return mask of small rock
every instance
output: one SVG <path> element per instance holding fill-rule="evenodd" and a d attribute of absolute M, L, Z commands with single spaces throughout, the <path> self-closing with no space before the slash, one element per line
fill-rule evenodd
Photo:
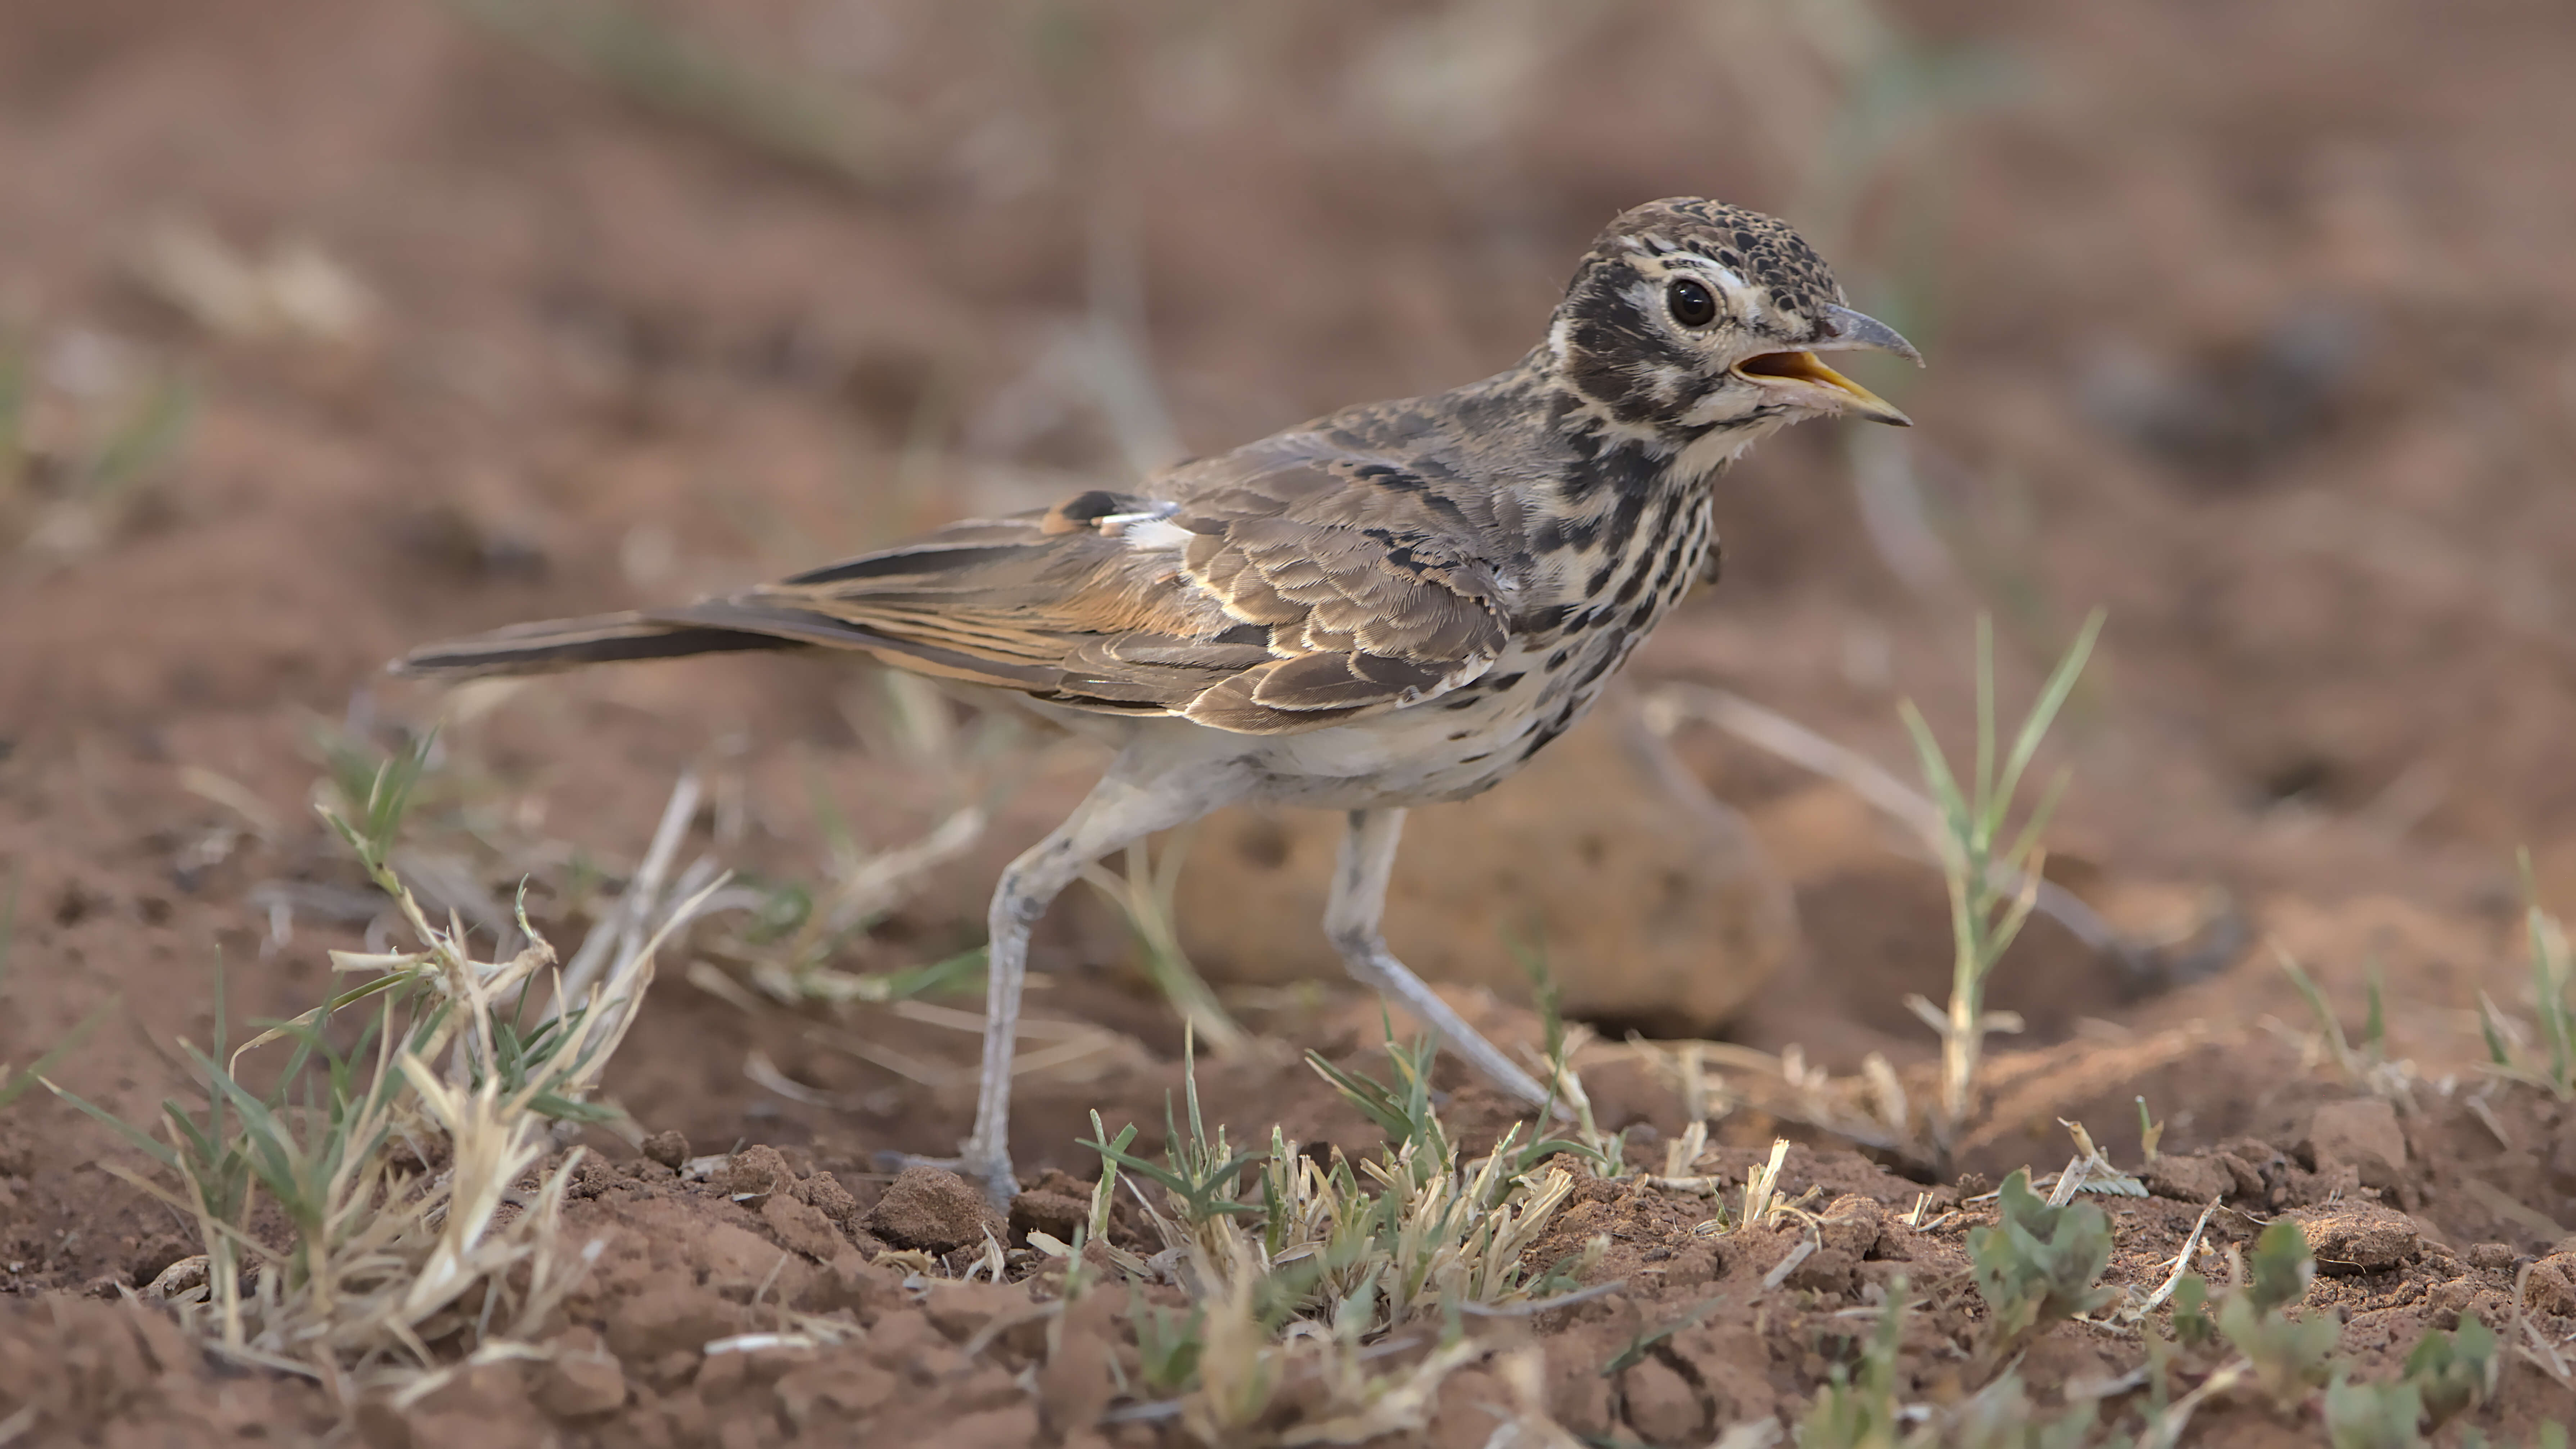
<path fill-rule="evenodd" d="M 865 1228 L 895 1246 L 943 1254 L 980 1241 L 988 1224 L 998 1232 L 1008 1227 L 975 1187 L 953 1173 L 926 1166 L 912 1166 L 899 1175 L 864 1219 Z"/>
<path fill-rule="evenodd" d="M 2315 1110 L 2300 1148 L 2321 1173 L 2346 1166 L 2356 1169 L 2365 1185 L 2385 1189 L 2400 1180 L 2408 1151 L 2402 1127 L 2391 1102 L 2373 1097 L 2327 1104 Z"/>
<path fill-rule="evenodd" d="M 2142 1179 L 2153 1195 L 2203 1205 L 2227 1195 L 2238 1187 L 2237 1179 L 2224 1162 L 2206 1156 L 2161 1154 L 2143 1168 Z"/>
<path fill-rule="evenodd" d="M 676 1170 L 690 1158 L 690 1146 L 687 1138 L 677 1130 L 665 1130 L 646 1137 L 641 1145 L 641 1150 L 646 1158 L 663 1166 Z"/>
<path fill-rule="evenodd" d="M 2391 1268 L 2421 1252 L 2422 1241 L 2411 1220 L 2405 1214 L 2373 1204 L 2350 1200 L 2316 1208 L 2299 1210 L 2286 1215 L 2301 1224 L 2317 1263 L 2318 1271 L 2331 1276 L 2373 1272 Z"/>

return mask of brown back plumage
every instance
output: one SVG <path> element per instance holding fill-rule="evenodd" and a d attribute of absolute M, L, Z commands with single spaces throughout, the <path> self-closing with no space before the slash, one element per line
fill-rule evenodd
<path fill-rule="evenodd" d="M 1486 545 L 1467 510 L 1435 496 L 1407 463 L 1306 433 L 1287 434 L 1167 476 L 1154 497 L 1091 491 L 1046 510 L 955 524 L 906 544 L 693 605 L 525 625 L 419 649 L 394 666 L 402 674 L 451 676 L 535 672 L 597 662 L 801 646 L 859 649 L 901 668 L 1014 690 L 1071 707 L 1111 713 L 1181 715 L 1230 732 L 1271 733 L 1307 729 L 1431 697 L 1476 675 L 1498 654 L 1507 635 Z"/>

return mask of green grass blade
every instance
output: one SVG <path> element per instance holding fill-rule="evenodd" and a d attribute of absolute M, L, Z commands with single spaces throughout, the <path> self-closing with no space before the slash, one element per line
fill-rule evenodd
<path fill-rule="evenodd" d="M 2026 718 L 1998 781 L 1998 793 L 2007 800 L 2017 790 L 2019 781 L 2083 671 L 2107 616 L 2099 607 L 2090 613 L 2075 639 L 2052 672 Z"/>
<path fill-rule="evenodd" d="M 1985 838 L 1990 840 L 2000 827 L 2004 808 L 2012 793 L 2009 787 L 2002 791 L 1999 803 L 1995 774 L 1997 738 L 1992 617 L 1981 611 L 1976 621 L 1975 648 L 1975 678 L 1976 711 L 1974 800 L 1989 813 L 1983 824 Z"/>
<path fill-rule="evenodd" d="M 48 1080 L 45 1084 L 54 1095 L 107 1126 L 166 1168 L 175 1171 L 180 1167 L 179 1157 L 173 1149 L 115 1114 L 79 1095 Z"/>
<path fill-rule="evenodd" d="M 1917 707 L 1908 699 L 1899 702 L 1900 716 L 1916 751 L 1922 774 L 1951 836 L 1964 842 L 1972 830 L 1968 803 L 1961 795 L 1955 778 L 1933 732 Z"/>
<path fill-rule="evenodd" d="M 2348 1040 L 2322 990 L 2286 951 L 2275 945 L 2275 956 L 2317 1021 L 2320 1032 L 2327 1037 L 2339 1063 L 2349 1056 Z"/>

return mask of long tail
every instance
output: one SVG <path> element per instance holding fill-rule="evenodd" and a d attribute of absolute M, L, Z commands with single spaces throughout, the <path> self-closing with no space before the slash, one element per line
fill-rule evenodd
<path fill-rule="evenodd" d="M 459 679 L 480 676 L 537 673 L 596 663 L 677 657 L 711 653 L 808 647 L 806 641 L 768 634 L 678 622 L 665 622 L 630 612 L 514 625 L 480 635 L 423 646 L 391 664 L 391 671 L 399 675 Z"/>

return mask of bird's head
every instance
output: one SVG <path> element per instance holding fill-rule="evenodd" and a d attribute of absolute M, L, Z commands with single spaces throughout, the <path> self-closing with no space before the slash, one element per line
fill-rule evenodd
<path fill-rule="evenodd" d="M 1787 225 L 1766 215 L 1702 198 L 1672 198 L 1639 206 L 1614 219 L 1584 258 L 1553 321 L 1547 346 L 1563 383 L 1619 426 L 1695 438 L 1718 432 L 1751 435 L 1807 418 L 1840 414 L 1908 426 L 1904 413 L 1825 365 L 1816 354 L 1837 350 L 1880 349 L 1921 364 L 1916 350 L 1891 328 L 1844 305 L 1842 290 L 1815 251 Z"/>

